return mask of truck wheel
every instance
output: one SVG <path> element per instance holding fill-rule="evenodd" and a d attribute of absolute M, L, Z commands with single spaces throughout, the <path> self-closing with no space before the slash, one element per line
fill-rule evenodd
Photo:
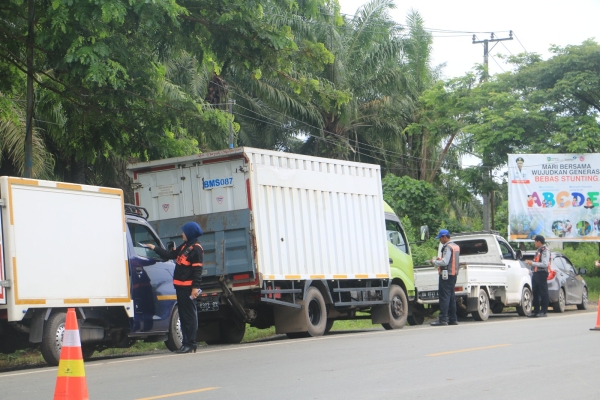
<path fill-rule="evenodd" d="M 327 321 L 327 311 L 324 299 L 320 291 L 315 287 L 309 287 L 305 300 L 304 314 L 307 320 L 308 330 L 308 334 L 313 337 L 322 336 L 325 332 Z"/>
<path fill-rule="evenodd" d="M 417 325 L 421 325 L 424 323 L 425 317 L 423 314 L 419 313 L 414 313 L 413 311 L 413 314 L 407 317 L 407 321 L 409 325 L 413 326 Z"/>
<path fill-rule="evenodd" d="M 552 304 L 552 305 L 554 312 L 559 313 L 563 313 L 565 310 L 566 301 L 565 300 L 565 293 L 563 288 L 562 287 L 559 291 L 559 297 L 557 302 L 553 303 Z"/>
<path fill-rule="evenodd" d="M 580 310 L 586 310 L 588 307 L 588 301 L 589 303 L 588 296 L 588 291 L 587 287 L 584 287 L 583 290 L 582 299 L 582 303 L 577 305 L 577 308 Z"/>
<path fill-rule="evenodd" d="M 44 325 L 42 341 L 40 346 L 40 350 L 45 361 L 52 366 L 58 366 L 60 359 L 60 354 L 62 346 L 63 335 L 65 330 L 66 316 L 66 312 L 57 312 L 50 316 Z"/>
<path fill-rule="evenodd" d="M 505 305 L 499 302 L 495 302 L 491 307 L 491 309 L 492 313 L 497 314 L 498 314 L 502 313 L 504 306 Z"/>
<path fill-rule="evenodd" d="M 225 319 L 220 321 L 220 343 L 229 344 L 237 344 L 241 342 L 245 334 L 246 327 L 246 323 L 236 321 L 232 319 Z"/>
<path fill-rule="evenodd" d="M 169 326 L 169 330 L 167 336 L 167 340 L 164 342 L 167 348 L 171 351 L 177 351 L 182 345 L 183 337 L 181 329 L 181 325 L 177 306 L 175 306 L 171 318 Z"/>
<path fill-rule="evenodd" d="M 390 323 L 383 323 L 382 325 L 386 330 L 397 329 L 402 329 L 406 324 L 408 313 L 408 304 L 406 295 L 401 287 L 397 285 L 391 285 L 389 293 L 390 303 L 389 309 L 390 313 Z"/>
<path fill-rule="evenodd" d="M 488 319 L 490 310 L 489 299 L 487 294 L 485 290 L 481 289 L 479 291 L 478 299 L 477 310 L 472 312 L 473 317 L 477 321 L 484 321 Z"/>
<path fill-rule="evenodd" d="M 524 287 L 523 290 L 522 294 L 521 305 L 516 307 L 517 312 L 519 316 L 527 316 L 531 314 L 532 308 L 532 294 L 531 290 L 527 287 Z"/>
<path fill-rule="evenodd" d="M 336 320 L 328 319 L 326 324 L 325 333 L 329 332 L 332 328 L 335 321 Z"/>

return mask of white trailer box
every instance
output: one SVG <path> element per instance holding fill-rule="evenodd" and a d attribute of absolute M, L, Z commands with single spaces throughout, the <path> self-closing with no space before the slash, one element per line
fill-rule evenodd
<path fill-rule="evenodd" d="M 129 284 L 123 194 L 121 190 L 115 189 L 0 176 L 2 241 L 0 245 L 3 255 L 0 270 L 2 284 L 0 295 L 0 310 L 5 309 L 9 321 L 20 321 L 29 308 L 51 308 L 107 306 L 123 306 L 130 317 L 133 316 Z"/>
<path fill-rule="evenodd" d="M 173 239 L 180 235 L 179 226 L 187 220 L 197 220 L 208 234 L 200 238 L 205 250 L 205 274 L 212 275 L 234 271 L 236 267 L 244 263 L 243 258 L 248 254 L 260 276 L 266 280 L 344 279 L 390 278 L 380 171 L 380 166 L 244 147 L 184 157 L 134 164 L 128 168 L 134 183 L 136 204 L 148 209 L 149 217 L 162 239 Z M 245 217 L 247 213 L 248 226 L 244 228 L 252 239 L 246 254 L 241 248 L 242 236 L 211 236 L 210 232 L 220 229 L 226 230 Z M 213 228 L 214 220 L 202 217 L 220 215 L 218 226 Z M 257 278 L 252 285 L 260 285 Z M 170 225 L 168 221 L 177 221 Z"/>

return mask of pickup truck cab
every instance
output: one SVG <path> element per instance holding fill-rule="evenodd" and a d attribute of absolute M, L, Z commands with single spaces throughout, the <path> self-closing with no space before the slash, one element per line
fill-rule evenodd
<path fill-rule="evenodd" d="M 524 316 L 531 314 L 532 298 L 530 270 L 521 259 L 521 252 L 513 250 L 509 243 L 496 232 L 479 232 L 453 234 L 452 239 L 460 248 L 460 267 L 455 290 L 458 315 L 465 317 L 471 312 L 475 320 L 483 321 L 488 319 L 490 312 L 499 313 L 506 307 L 516 306 L 519 315 Z M 415 284 L 417 291 L 417 303 L 423 306 L 428 304 L 428 310 L 433 311 L 439 309 L 438 274 L 436 267 L 429 265 L 415 267 Z"/>

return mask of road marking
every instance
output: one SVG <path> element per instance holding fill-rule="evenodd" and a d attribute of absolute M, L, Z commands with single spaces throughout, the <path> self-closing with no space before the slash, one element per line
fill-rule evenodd
<path fill-rule="evenodd" d="M 137 399 L 138 400 L 151 400 L 160 399 L 190 394 L 220 389 L 220 387 L 210 387 L 206 388 L 188 391 L 162 395 Z"/>
<path fill-rule="evenodd" d="M 502 347 L 511 346 L 511 344 L 499 344 L 501 345 L 497 345 L 482 347 L 466 349 L 457 350 L 444 352 L 429 354 L 426 356 L 431 357 L 454 354 L 466 352 L 476 351 L 490 349 L 498 348 Z"/>

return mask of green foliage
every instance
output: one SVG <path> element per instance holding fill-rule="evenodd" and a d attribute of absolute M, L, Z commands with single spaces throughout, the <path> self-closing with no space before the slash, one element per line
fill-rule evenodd
<path fill-rule="evenodd" d="M 565 254 L 573 264 L 576 269 L 581 268 L 586 268 L 588 272 L 588 276 L 600 277 L 600 268 L 595 268 L 595 260 L 600 259 L 598 252 L 598 243 L 568 243 L 563 246 L 563 250 L 561 252 Z"/>
<path fill-rule="evenodd" d="M 439 211 L 443 203 L 443 199 L 439 196 L 438 192 L 430 183 L 413 179 L 407 176 L 399 177 L 392 174 L 387 174 L 382 181 L 384 199 L 394 210 L 400 218 L 408 217 L 413 227 L 418 227 L 422 225 L 427 225 L 431 231 L 437 230 L 442 220 Z"/>

